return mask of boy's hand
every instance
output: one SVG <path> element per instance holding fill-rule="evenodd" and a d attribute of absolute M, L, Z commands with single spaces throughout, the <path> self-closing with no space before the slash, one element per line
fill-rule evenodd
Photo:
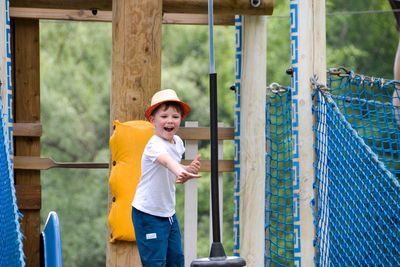
<path fill-rule="evenodd" d="M 200 178 L 201 176 L 197 174 L 193 173 L 187 171 L 182 169 L 181 173 L 177 176 L 176 183 L 182 183 L 182 184 L 191 179 L 196 178 Z"/>
<path fill-rule="evenodd" d="M 197 154 L 194 160 L 187 166 L 186 170 L 189 172 L 196 174 L 199 172 L 201 165 L 200 158 L 201 158 L 199 154 Z"/>

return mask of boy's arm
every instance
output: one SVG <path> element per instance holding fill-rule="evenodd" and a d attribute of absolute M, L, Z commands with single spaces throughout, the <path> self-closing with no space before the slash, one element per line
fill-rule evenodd
<path fill-rule="evenodd" d="M 157 161 L 162 165 L 167 168 L 173 173 L 177 176 L 177 182 L 179 183 L 183 183 L 190 179 L 194 178 L 198 178 L 201 176 L 200 175 L 192 173 L 184 169 L 183 166 L 174 160 L 167 154 L 161 154 L 157 157 Z"/>

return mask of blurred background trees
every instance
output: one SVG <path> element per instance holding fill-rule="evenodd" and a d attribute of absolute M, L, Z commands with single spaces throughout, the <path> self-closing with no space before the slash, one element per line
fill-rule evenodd
<path fill-rule="evenodd" d="M 43 128 L 42 147 L 42 156 L 51 157 L 58 161 L 84 161 L 109 162 L 108 139 L 110 134 L 109 101 L 111 86 L 111 23 L 41 21 L 40 27 L 41 63 L 41 112 Z M 55 169 L 42 172 L 42 221 L 43 225 L 50 210 L 55 210 L 60 217 L 64 266 L 68 267 L 79 266 L 92 267 L 105 266 L 107 234 L 108 170 L 76 170 Z M 344 66 L 364 75 L 391 79 L 393 75 L 393 62 L 399 37 L 395 25 L 393 14 L 387 1 L 357 0 L 327 0 L 327 67 Z M 175 88 L 179 95 L 192 106 L 193 112 L 187 119 L 199 121 L 200 126 L 209 126 L 208 73 L 209 67 L 207 26 L 164 25 L 162 49 L 162 88 Z M 290 85 L 290 77 L 285 73 L 290 66 L 290 29 L 289 0 L 275 1 L 274 15 L 268 18 L 267 49 L 267 83 L 277 82 L 283 85 Z M 215 30 L 216 67 L 218 75 L 219 119 L 227 126 L 233 126 L 233 116 L 234 92 L 228 88 L 234 84 L 234 64 L 235 32 L 233 26 L 217 26 Z M 200 180 L 199 197 L 199 257 L 206 257 L 209 252 L 209 174 L 204 174 Z M 233 173 L 226 173 L 224 177 L 224 246 L 228 254 L 232 254 L 233 240 L 232 220 L 233 214 Z M 225 142 L 224 152 L 227 159 L 233 159 L 234 148 L 231 142 Z M 177 207 L 179 218 L 183 223 L 183 200 L 179 187 Z M 201 152 L 203 158 L 209 157 L 209 144 L 203 142 Z"/>

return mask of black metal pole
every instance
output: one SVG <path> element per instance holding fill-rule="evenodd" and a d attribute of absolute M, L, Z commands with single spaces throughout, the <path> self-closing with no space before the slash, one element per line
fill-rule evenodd
<path fill-rule="evenodd" d="M 212 222 L 213 238 L 213 242 L 220 242 L 221 237 L 220 230 L 220 223 L 219 200 L 219 194 L 218 171 L 218 128 L 217 87 L 217 73 L 209 73 L 210 93 L 210 124 L 211 158 L 211 192 Z"/>
<path fill-rule="evenodd" d="M 245 266 L 246 262 L 242 258 L 236 257 L 226 257 L 225 251 L 221 242 L 220 223 L 219 200 L 218 168 L 218 117 L 217 84 L 217 75 L 215 69 L 214 54 L 213 31 L 213 0 L 208 0 L 209 29 L 210 59 L 210 71 L 209 75 L 210 97 L 210 131 L 211 153 L 211 198 L 213 241 L 211 246 L 209 258 L 198 259 L 191 262 L 191 267 L 203 267 L 207 266 L 211 267 L 220 266 L 238 267 Z"/>

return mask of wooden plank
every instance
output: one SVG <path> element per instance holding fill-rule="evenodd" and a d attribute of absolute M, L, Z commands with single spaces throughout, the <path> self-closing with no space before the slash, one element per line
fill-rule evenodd
<path fill-rule="evenodd" d="M 180 128 L 176 135 L 178 135 L 184 140 L 210 140 L 210 128 L 206 127 L 187 127 L 183 128 Z M 218 139 L 221 140 L 233 140 L 234 138 L 234 129 L 231 127 L 219 127 L 218 130 Z"/>
<path fill-rule="evenodd" d="M 14 137 L 18 136 L 35 137 L 40 137 L 42 134 L 42 124 L 38 122 L 34 123 L 14 123 L 13 126 L 13 135 Z"/>
<path fill-rule="evenodd" d="M 60 9 L 36 8 L 12 7 L 10 10 L 10 16 L 16 18 L 29 18 L 53 20 L 83 21 L 112 22 L 112 11 L 104 11 L 82 10 Z M 193 14 L 169 13 L 163 13 L 163 24 L 179 24 L 202 25 L 207 25 L 208 21 L 208 16 L 205 14 Z M 234 15 L 216 15 L 214 19 L 214 24 L 219 25 L 234 25 Z"/>
<path fill-rule="evenodd" d="M 184 140 L 210 140 L 210 129 L 207 127 L 183 127 L 179 129 L 177 134 Z M 14 129 L 14 133 L 13 131 L 14 136 L 25 136 L 40 137 L 42 134 L 42 127 L 41 123 L 13 123 Z M 223 140 L 234 140 L 234 129 L 231 127 L 219 127 L 218 130 L 218 139 Z"/>
<path fill-rule="evenodd" d="M 50 158 L 35 157 L 29 156 L 14 156 L 14 169 L 37 170 L 46 170 L 52 168 L 72 168 L 95 169 L 100 169 L 109 168 L 109 163 L 80 162 L 57 162 Z"/>
<path fill-rule="evenodd" d="M 14 156 L 14 170 L 47 170 L 53 168 L 93 168 L 97 169 L 102 168 L 108 168 L 110 164 L 106 163 L 78 162 L 57 162 L 50 158 L 46 158 L 31 156 Z M 222 172 L 229 172 L 233 171 L 233 160 L 219 160 L 219 170 Z M 210 160 L 201 160 L 202 165 L 200 171 L 205 172 L 210 172 L 211 168 Z M 187 166 L 191 161 L 189 160 L 182 160 L 181 163 Z"/>
<path fill-rule="evenodd" d="M 64 9 L 82 9 L 87 10 L 94 9 L 112 11 L 112 0 L 10 0 L 10 7 L 24 7 L 41 8 Z"/>
<path fill-rule="evenodd" d="M 247 266 L 264 266 L 264 249 L 265 245 L 264 212 L 259 212 L 265 210 L 265 100 L 265 92 L 264 90 L 266 82 L 266 31 L 266 21 L 265 17 L 248 16 L 243 16 L 243 51 L 242 70 L 240 100 L 241 106 L 240 131 L 241 135 L 240 144 L 240 254 L 246 261 Z"/>
<path fill-rule="evenodd" d="M 164 13 L 163 18 L 163 23 L 166 24 L 176 24 L 199 25 L 207 25 L 208 23 L 208 15 L 206 14 L 193 14 L 171 13 Z M 234 15 L 229 15 L 231 14 L 226 15 L 222 14 L 218 14 L 214 16 L 214 25 L 234 25 Z"/>
<path fill-rule="evenodd" d="M 249 0 L 213 0 L 213 9 L 215 14 L 248 15 L 271 15 L 273 12 L 273 8 L 274 0 L 263 0 L 258 7 L 253 7 Z M 208 10 L 208 0 L 163 0 L 163 11 L 167 13 L 188 13 L 203 14 L 207 14 Z"/>
<path fill-rule="evenodd" d="M 82 10 L 60 9 L 38 8 L 12 7 L 10 9 L 10 16 L 16 18 L 29 18 L 42 19 L 61 20 L 84 21 L 98 21 L 111 22 L 112 18 L 112 11 L 104 11 Z"/>
<path fill-rule="evenodd" d="M 218 170 L 221 172 L 232 172 L 234 169 L 233 160 L 219 160 L 218 163 Z M 203 172 L 210 172 L 211 170 L 211 164 L 210 160 L 201 160 L 201 166 L 200 171 Z M 186 160 L 182 160 L 181 163 L 184 165 L 186 165 L 190 163 L 191 161 Z"/>
<path fill-rule="evenodd" d="M 15 111 L 14 118 L 16 123 L 35 123 L 40 121 L 40 86 L 39 41 L 39 21 L 28 19 L 14 19 L 12 22 L 12 39 L 13 46 L 12 50 L 13 60 L 13 72 L 12 83 L 14 87 L 13 100 L 15 107 Z M 24 234 L 23 244 L 26 266 L 39 266 L 40 252 L 40 216 L 40 203 L 36 203 L 39 205 L 39 209 L 31 210 L 21 210 L 23 215 L 21 223 L 21 230 Z M 14 140 L 15 148 L 15 155 L 25 155 L 36 156 L 40 155 L 40 137 L 20 137 Z M 14 176 L 16 186 L 30 186 L 35 187 L 40 186 L 40 171 L 15 171 Z"/>
<path fill-rule="evenodd" d="M 89 10 L 93 9 L 105 11 L 111 11 L 113 2 L 112 0 L 10 0 L 10 7 L 44 8 L 59 9 L 64 9 Z M 234 15 L 238 14 L 249 15 L 271 15 L 273 11 L 274 0 L 263 0 L 259 7 L 252 7 L 249 0 L 214 0 L 214 10 L 215 14 L 227 14 Z M 162 12 L 167 13 L 207 14 L 208 8 L 207 9 L 208 0 L 163 0 L 161 4 L 162 8 Z"/>
<path fill-rule="evenodd" d="M 118 1 L 112 1 L 112 9 L 113 13 L 112 20 L 112 83 L 110 117 L 110 132 L 112 133 L 112 123 L 114 120 L 125 121 L 139 119 L 144 119 L 144 112 L 150 102 L 152 95 L 160 89 L 161 83 L 161 38 L 162 16 L 162 0 L 138 0 L 134 1 L 126 0 L 120 0 Z M 115 267 L 122 266 L 126 267 L 141 266 L 141 262 L 137 250 L 136 242 L 117 242 L 113 243 L 107 242 L 107 248 L 106 267 Z M 111 205 L 112 197 L 109 190 L 108 199 L 109 209 Z"/>
<path fill-rule="evenodd" d="M 31 185 L 21 184 L 15 186 L 16 192 L 17 202 L 19 210 L 37 210 L 41 208 L 41 186 L 39 185 Z"/>

